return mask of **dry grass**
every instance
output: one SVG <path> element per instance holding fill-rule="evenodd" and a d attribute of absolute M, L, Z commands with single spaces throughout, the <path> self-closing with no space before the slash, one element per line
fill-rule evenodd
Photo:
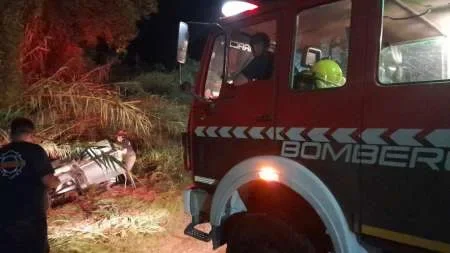
<path fill-rule="evenodd" d="M 47 153 L 50 158 L 59 159 L 63 159 L 68 157 L 72 154 L 74 149 L 76 149 L 76 148 L 70 145 L 59 145 L 53 142 L 47 141 L 42 142 L 40 145 Z"/>
<path fill-rule="evenodd" d="M 96 45 L 96 36 L 103 36 L 111 44 L 119 45 L 134 35 L 135 21 L 140 19 L 143 13 L 150 14 L 157 11 L 157 0 L 133 1 L 126 0 L 98 1 L 87 0 L 63 3 L 59 1 L 7 1 L 1 7 L 0 32 L 5 39 L 0 44 L 0 70 L 5 70 L 5 73 L 0 73 L 0 87 L 5 91 L 0 102 L 0 111 L 10 108 L 23 112 L 22 116 L 33 117 L 44 130 L 40 134 L 48 140 L 71 140 L 80 138 L 93 139 L 109 130 L 114 131 L 121 127 L 142 136 L 149 136 L 153 121 L 138 106 L 139 101 L 124 101 L 116 90 L 105 84 L 109 78 L 111 63 L 96 68 L 92 61 L 81 46 L 80 41 L 89 41 L 91 47 Z"/>
<path fill-rule="evenodd" d="M 153 248 L 166 230 L 170 219 L 178 209 L 170 206 L 167 202 L 174 203 L 171 193 L 162 194 L 157 196 L 153 191 L 141 188 L 135 190 L 127 189 L 116 189 L 110 192 L 100 194 L 94 190 L 78 201 L 50 211 L 49 216 L 49 240 L 53 252 L 152 252 L 148 250 Z"/>
<path fill-rule="evenodd" d="M 185 131 L 187 126 L 187 120 L 189 112 L 189 108 L 186 104 L 180 103 L 176 101 L 166 99 L 166 98 L 155 95 L 142 98 L 142 106 L 146 108 L 150 115 L 151 115 L 156 119 L 155 130 L 158 134 L 162 140 L 166 140 L 165 136 L 166 137 L 179 137 L 181 133 Z"/>
<path fill-rule="evenodd" d="M 153 125 L 148 115 L 140 109 L 138 105 L 139 101 L 124 101 L 120 99 L 120 94 L 106 85 L 90 81 L 94 73 L 90 72 L 72 81 L 65 81 L 60 77 L 67 69 L 63 68 L 51 78 L 40 79 L 25 90 L 23 97 L 14 107 L 26 112 L 35 118 L 39 126 L 45 126 L 40 134 L 51 140 L 56 139 L 75 139 L 94 129 L 113 129 L 124 128 L 143 136 L 148 136 Z"/>
<path fill-rule="evenodd" d="M 5 144 L 8 143 L 9 139 L 9 135 L 8 134 L 5 130 L 1 129 L 0 130 L 0 146 Z"/>
<path fill-rule="evenodd" d="M 75 253 L 117 253 L 121 252 L 134 253 L 171 253 L 175 252 L 186 253 L 212 253 L 211 244 L 202 242 L 184 235 L 183 231 L 190 220 L 183 212 L 182 198 L 179 189 L 169 191 L 162 193 L 157 193 L 150 189 L 141 187 L 135 190 L 122 189 L 104 193 L 99 195 L 92 191 L 84 201 L 89 203 L 78 202 L 66 205 L 62 208 L 50 211 L 50 225 L 59 220 L 68 220 L 76 227 L 94 217 L 99 217 L 98 221 L 123 214 L 131 214 L 135 217 L 140 214 L 157 216 L 159 210 L 168 216 L 162 218 L 157 225 L 163 228 L 162 232 L 148 233 L 130 233 L 124 225 L 114 233 L 107 233 L 106 237 L 94 235 L 94 239 L 86 237 L 72 236 L 66 239 L 51 240 L 52 253 L 70 252 Z M 201 226 L 204 231 L 209 231 L 210 226 Z M 225 253 L 224 248 L 214 252 Z M 152 185 L 147 181 L 145 185 Z M 51 238 L 55 231 L 52 230 Z M 99 201 L 104 198 L 103 202 Z"/>
<path fill-rule="evenodd" d="M 160 225 L 165 218 L 166 220 L 168 215 L 166 210 L 151 210 L 151 213 L 145 214 L 121 214 L 111 215 L 111 217 L 101 219 L 97 221 L 90 219 L 74 224 L 71 222 L 66 220 L 54 221 L 49 227 L 49 231 L 50 235 L 49 240 L 54 242 L 53 247 L 63 247 L 75 238 L 82 240 L 88 240 L 99 241 L 109 240 L 117 236 L 122 237 L 141 234 L 143 235 L 156 233 L 164 231 L 164 228 Z"/>
<path fill-rule="evenodd" d="M 138 159 L 133 169 L 134 174 L 148 179 L 147 183 L 149 183 L 156 191 L 161 192 L 176 190 L 182 188 L 192 182 L 189 173 L 184 169 L 183 146 L 177 141 L 166 141 L 165 145 L 159 145 L 155 147 L 142 150 L 138 153 Z"/>

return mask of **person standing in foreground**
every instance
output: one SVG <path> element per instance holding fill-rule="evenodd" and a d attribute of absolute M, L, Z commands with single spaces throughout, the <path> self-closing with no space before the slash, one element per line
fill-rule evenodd
<path fill-rule="evenodd" d="M 10 133 L 12 142 L 0 148 L 0 199 L 2 203 L 0 210 L 0 252 L 31 253 L 45 253 L 49 252 L 47 236 L 47 228 L 45 199 L 46 190 L 56 188 L 61 182 L 53 175 L 54 171 L 47 155 L 43 148 L 38 145 L 33 143 L 35 126 L 31 120 L 24 118 L 16 118 L 11 124 Z"/>

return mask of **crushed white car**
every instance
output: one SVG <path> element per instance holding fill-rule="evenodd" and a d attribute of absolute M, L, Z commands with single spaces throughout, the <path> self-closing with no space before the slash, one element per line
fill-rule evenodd
<path fill-rule="evenodd" d="M 120 175 L 124 175 L 125 171 L 122 165 L 122 155 L 124 150 L 118 148 L 107 140 L 103 140 L 88 148 L 82 152 L 80 159 L 76 159 L 63 163 L 60 161 L 56 161 L 52 163 L 55 169 L 55 175 L 60 179 L 61 183 L 51 195 L 50 193 L 51 201 L 63 197 L 69 193 L 74 192 L 81 194 L 84 190 L 90 186 L 97 185 L 110 182 L 116 179 Z"/>

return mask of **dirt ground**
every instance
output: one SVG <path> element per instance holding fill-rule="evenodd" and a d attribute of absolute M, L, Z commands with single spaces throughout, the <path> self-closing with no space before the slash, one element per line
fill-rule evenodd
<path fill-rule="evenodd" d="M 216 251 L 212 250 L 212 243 L 206 243 L 187 236 L 183 234 L 184 225 L 185 227 L 189 222 L 189 218 L 181 212 L 180 215 L 183 219 L 183 227 L 174 231 L 169 233 L 165 239 L 160 241 L 159 250 L 156 252 L 165 253 L 213 253 L 211 252 L 220 253 L 226 253 L 226 246 L 222 247 L 217 250 Z M 206 229 L 208 228 L 205 226 L 203 227 Z"/>
<path fill-rule="evenodd" d="M 158 193 L 151 189 L 142 187 L 134 190 L 128 189 L 114 189 L 103 193 L 92 192 L 86 196 L 49 211 L 49 232 L 50 238 L 58 238 L 50 241 L 52 253 L 116 253 L 120 252 L 139 253 L 225 253 L 226 248 L 222 247 L 216 251 L 212 250 L 212 242 L 207 243 L 187 236 L 182 233 L 191 219 L 183 212 L 181 194 L 180 190 L 169 193 Z M 163 218 L 156 218 L 150 223 L 140 223 L 137 217 L 156 217 L 157 212 L 164 212 Z M 153 226 L 158 227 L 157 232 L 144 233 L 140 230 Z M 209 231 L 209 226 L 203 225 L 199 228 L 205 231 Z M 99 226 L 107 226 L 104 230 L 98 230 Z M 62 237 L 57 235 L 71 233 Z M 73 230 L 82 232 L 73 234 Z M 135 220 L 127 223 L 126 219 Z M 96 231 L 85 232 L 91 229 Z M 120 225 L 116 219 L 120 219 Z"/>

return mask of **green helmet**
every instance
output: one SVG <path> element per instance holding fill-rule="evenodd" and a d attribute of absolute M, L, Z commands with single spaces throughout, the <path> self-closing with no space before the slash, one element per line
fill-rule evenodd
<path fill-rule="evenodd" d="M 323 59 L 315 63 L 311 69 L 313 73 L 316 80 L 316 84 L 317 88 L 327 88 L 338 87 L 343 86 L 346 80 L 340 67 L 334 60 L 327 59 Z"/>

